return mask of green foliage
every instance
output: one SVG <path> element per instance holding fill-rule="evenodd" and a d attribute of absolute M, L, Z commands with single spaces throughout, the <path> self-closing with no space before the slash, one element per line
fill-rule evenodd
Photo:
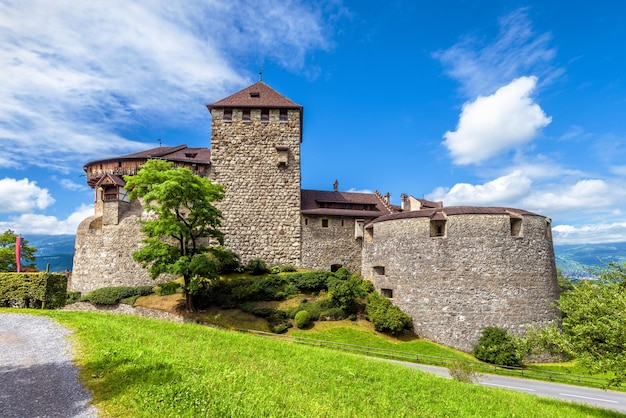
<path fill-rule="evenodd" d="M 15 272 L 17 268 L 16 263 L 16 255 L 15 251 L 17 234 L 14 233 L 11 229 L 7 229 L 4 233 L 0 234 L 0 272 Z M 36 269 L 35 263 L 36 259 L 35 252 L 38 250 L 33 246 L 28 246 L 28 240 L 22 238 L 21 243 L 21 271 L 25 271 L 28 269 Z"/>
<path fill-rule="evenodd" d="M 68 291 L 67 294 L 66 304 L 70 304 L 78 302 L 81 300 L 81 292 L 75 291 Z"/>
<path fill-rule="evenodd" d="M 492 364 L 504 366 L 522 366 L 522 357 L 519 348 L 519 344 L 517 338 L 511 335 L 504 329 L 497 327 L 488 327 L 483 330 L 481 337 L 473 350 L 474 356 L 478 359 Z"/>
<path fill-rule="evenodd" d="M 559 287 L 561 293 L 572 290 L 574 289 L 574 285 L 571 280 L 563 276 L 562 271 L 561 269 L 557 269 L 557 279 Z"/>
<path fill-rule="evenodd" d="M 312 321 L 316 321 L 320 319 L 320 315 L 322 310 L 322 302 L 320 301 L 313 303 L 308 302 L 306 299 L 297 306 L 288 310 L 287 315 L 291 318 L 295 318 L 298 312 L 305 310 L 308 312 Z"/>
<path fill-rule="evenodd" d="M 357 275 L 346 275 L 347 270 L 342 268 L 335 273 L 335 277 L 328 280 L 328 288 L 329 298 L 335 307 L 339 308 L 348 315 L 355 314 L 359 311 L 359 299 L 364 298 L 367 294 L 363 280 Z"/>
<path fill-rule="evenodd" d="M 63 307 L 67 299 L 67 276 L 63 274 L 54 274 L 42 272 L 43 273 L 0 273 L 0 307 L 26 307 L 48 309 L 53 309 Z"/>
<path fill-rule="evenodd" d="M 297 272 L 297 268 L 295 266 L 291 265 L 282 265 L 284 266 L 280 266 L 280 272 Z"/>
<path fill-rule="evenodd" d="M 180 283 L 179 283 L 175 281 L 171 281 L 169 282 L 161 283 L 155 287 L 154 293 L 161 296 L 170 295 L 175 294 L 180 287 Z"/>
<path fill-rule="evenodd" d="M 320 320 L 331 321 L 336 321 L 344 319 L 348 316 L 345 311 L 338 307 L 331 307 L 321 311 L 319 316 Z"/>
<path fill-rule="evenodd" d="M 297 327 L 301 329 L 306 327 L 310 325 L 311 319 L 311 315 L 305 310 L 300 310 L 295 316 L 294 320 L 296 324 Z"/>
<path fill-rule="evenodd" d="M 245 267 L 245 270 L 250 272 L 253 275 L 261 275 L 266 274 L 270 272 L 270 270 L 264 260 L 258 258 L 254 258 L 249 260 Z"/>
<path fill-rule="evenodd" d="M 470 362 L 465 360 L 455 359 L 448 367 L 449 373 L 451 377 L 455 380 L 468 383 L 475 383 L 480 375 L 477 371 L 475 366 Z"/>
<path fill-rule="evenodd" d="M 366 310 L 367 318 L 374 326 L 377 331 L 395 335 L 399 334 L 404 329 L 410 329 L 412 326 L 412 319 L 399 308 L 391 303 L 388 299 L 375 292 L 368 295 Z"/>
<path fill-rule="evenodd" d="M 133 254 L 133 258 L 148 270 L 153 279 L 162 274 L 182 276 L 184 281 L 183 289 L 186 296 L 186 309 L 190 311 L 194 310 L 192 295 L 189 288 L 193 277 L 213 279 L 218 276 L 219 266 L 215 256 L 206 254 L 210 239 L 223 243 L 223 235 L 219 229 L 222 214 L 212 203 L 224 197 L 224 186 L 211 183 L 209 179 L 194 175 L 191 170 L 181 167 L 173 167 L 173 163 L 162 160 L 148 160 L 134 176 L 124 176 L 130 199 L 142 198 L 146 210 L 154 215 L 153 219 L 142 221 L 141 231 L 147 236 L 143 241 L 146 245 Z"/>
<path fill-rule="evenodd" d="M 241 266 L 241 259 L 239 254 L 232 250 L 221 246 L 213 246 L 208 248 L 208 252 L 213 255 L 216 259 L 218 272 L 221 274 L 227 274 L 232 273 L 238 270 Z"/>
<path fill-rule="evenodd" d="M 83 301 L 87 301 L 95 304 L 112 305 L 119 303 L 123 299 L 135 296 L 144 296 L 153 293 L 153 289 L 152 286 L 139 286 L 135 287 L 123 286 L 118 286 L 114 287 L 106 287 L 94 290 L 95 291 L 90 292 L 82 298 Z"/>

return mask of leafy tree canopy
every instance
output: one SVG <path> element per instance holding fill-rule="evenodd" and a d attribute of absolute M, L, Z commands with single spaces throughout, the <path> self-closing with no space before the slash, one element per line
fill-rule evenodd
<path fill-rule="evenodd" d="M 596 281 L 586 281 L 574 286 L 574 289 L 561 294 L 558 304 L 563 316 L 561 329 L 555 325 L 529 333 L 528 339 L 540 342 L 542 347 L 554 352 L 559 352 L 576 359 L 593 372 L 607 372 L 615 374 L 614 383 L 626 381 L 626 263 L 609 262 L 606 267 L 599 267 L 593 270 L 600 279 Z"/>
<path fill-rule="evenodd" d="M 16 263 L 15 250 L 17 234 L 9 228 L 4 233 L 0 234 L 0 272 L 15 272 L 17 268 Z M 33 246 L 28 246 L 28 240 L 22 238 L 21 243 L 21 259 L 22 271 L 30 268 L 34 269 L 36 267 L 34 263 L 36 260 L 35 252 L 38 250 Z"/>
<path fill-rule="evenodd" d="M 208 179 L 195 175 L 187 168 L 173 167 L 172 163 L 162 160 L 150 160 L 133 176 L 125 176 L 126 186 L 132 199 L 141 198 L 145 208 L 151 215 L 151 219 L 142 222 L 141 230 L 147 236 L 143 241 L 146 245 L 133 254 L 133 258 L 149 271 L 153 279 L 164 273 L 183 277 L 187 311 L 194 310 L 191 295 L 194 285 L 193 278 L 216 278 L 218 268 L 215 258 L 206 252 L 212 240 L 223 244 L 223 235 L 219 229 L 222 214 L 212 203 L 224 198 L 223 186 L 214 184 Z"/>

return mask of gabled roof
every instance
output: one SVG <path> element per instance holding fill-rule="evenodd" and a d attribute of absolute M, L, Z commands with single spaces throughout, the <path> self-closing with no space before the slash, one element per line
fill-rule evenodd
<path fill-rule="evenodd" d="M 216 108 L 230 107 L 247 108 L 279 108 L 302 109 L 302 106 L 295 103 L 270 87 L 261 81 L 260 81 L 234 94 L 207 106 L 209 110 Z"/>
<path fill-rule="evenodd" d="M 392 213 L 392 210 L 386 206 L 376 194 L 372 193 L 362 193 L 331 191 L 308 190 L 304 189 L 301 192 L 301 211 L 303 215 L 339 216 L 373 218 Z"/>
<path fill-rule="evenodd" d="M 98 187 L 102 185 L 113 185 L 122 187 L 126 184 L 124 180 L 119 176 L 114 174 L 107 174 L 100 178 L 100 180 L 94 186 Z"/>
<path fill-rule="evenodd" d="M 152 158 L 157 158 L 171 161 L 197 163 L 200 164 L 210 164 L 210 149 L 206 148 L 190 148 L 183 144 L 178 146 L 168 147 L 159 147 L 127 155 L 91 161 L 85 164 L 84 167 L 87 167 L 91 165 L 105 163 L 115 161 L 142 160 L 146 160 Z"/>

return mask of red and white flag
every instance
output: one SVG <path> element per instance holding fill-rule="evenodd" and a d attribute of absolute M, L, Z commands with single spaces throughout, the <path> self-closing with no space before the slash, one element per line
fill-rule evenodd
<path fill-rule="evenodd" d="M 16 271 L 19 273 L 21 270 L 21 237 L 17 235 L 16 240 L 16 245 L 15 249 L 16 257 Z"/>

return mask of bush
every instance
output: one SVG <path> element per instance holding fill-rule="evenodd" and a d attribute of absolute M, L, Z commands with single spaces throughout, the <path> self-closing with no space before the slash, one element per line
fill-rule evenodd
<path fill-rule="evenodd" d="M 4 306 L 49 309 L 61 308 L 65 305 L 67 297 L 67 276 L 63 274 L 47 273 L 6 273 L 4 272 L 0 274 L 0 307 Z"/>
<path fill-rule="evenodd" d="M 347 277 L 343 273 L 348 271 L 342 268 L 338 270 L 335 274 L 336 277 L 330 279 L 328 284 L 329 294 L 329 298 L 333 305 L 348 314 L 356 314 L 359 310 L 359 300 L 367 295 L 363 285 L 364 281 L 357 275 L 354 275 Z"/>
<path fill-rule="evenodd" d="M 70 304 L 78 302 L 81 300 L 81 292 L 75 291 L 68 291 L 67 294 L 66 304 Z"/>
<path fill-rule="evenodd" d="M 348 316 L 347 315 L 341 308 L 334 307 L 327 309 L 323 310 L 320 314 L 320 320 L 331 321 L 335 321 L 344 319 Z"/>
<path fill-rule="evenodd" d="M 285 265 L 280 267 L 280 272 L 296 272 L 297 270 L 297 268 L 295 266 L 291 265 Z"/>
<path fill-rule="evenodd" d="M 450 376 L 455 380 L 468 383 L 475 383 L 480 375 L 476 370 L 476 367 L 470 362 L 465 360 L 455 359 L 448 368 Z"/>
<path fill-rule="evenodd" d="M 377 331 L 387 333 L 392 335 L 396 335 L 404 329 L 410 329 L 412 325 L 412 321 L 410 317 L 399 308 L 391 303 L 388 299 L 375 292 L 368 296 L 366 311 L 368 320 L 372 323 Z"/>
<path fill-rule="evenodd" d="M 180 286 L 181 285 L 177 282 L 173 281 L 170 282 L 162 283 L 156 286 L 155 291 L 156 294 L 162 296 L 175 294 L 178 288 L 179 290 Z"/>
<path fill-rule="evenodd" d="M 322 310 L 321 302 L 310 303 L 304 299 L 299 305 L 288 310 L 287 314 L 289 317 L 294 319 L 298 312 L 306 310 L 309 314 L 312 321 L 316 321 L 320 319 L 320 315 Z"/>
<path fill-rule="evenodd" d="M 232 273 L 236 271 L 240 268 L 241 264 L 241 260 L 240 255 L 232 250 L 219 246 L 215 246 L 208 249 L 208 252 L 213 255 L 216 259 L 218 267 L 218 272 L 221 274 L 225 274 Z"/>
<path fill-rule="evenodd" d="M 522 357 L 519 352 L 517 339 L 508 333 L 507 330 L 497 327 L 488 327 L 483 330 L 482 336 L 473 350 L 474 356 L 478 359 L 492 364 L 504 366 L 520 366 L 522 363 Z"/>
<path fill-rule="evenodd" d="M 248 271 L 253 275 L 260 275 L 269 273 L 270 271 L 265 261 L 259 258 L 254 258 L 249 260 L 245 267 L 246 271 Z"/>
<path fill-rule="evenodd" d="M 297 287 L 299 291 L 308 293 L 317 292 L 328 289 L 328 282 L 329 278 L 333 277 L 332 273 L 321 271 L 311 271 L 313 272 L 308 272 L 288 274 L 284 276 L 286 278 Z"/>
<path fill-rule="evenodd" d="M 153 293 L 153 286 L 139 286 L 135 287 L 121 286 L 116 287 L 106 287 L 94 290 L 82 298 L 83 301 L 88 301 L 95 304 L 111 305 L 119 303 L 122 299 L 129 298 L 133 296 L 144 296 Z"/>
<path fill-rule="evenodd" d="M 294 319 L 297 327 L 301 329 L 305 328 L 306 327 L 310 324 L 311 320 L 311 315 L 305 310 L 301 310 L 296 314 Z"/>

